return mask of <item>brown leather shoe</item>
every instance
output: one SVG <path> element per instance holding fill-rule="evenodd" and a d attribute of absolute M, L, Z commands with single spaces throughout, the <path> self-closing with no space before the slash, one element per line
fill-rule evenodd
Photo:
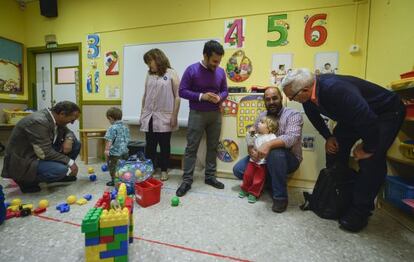
<path fill-rule="evenodd" d="M 287 199 L 273 199 L 273 202 L 272 211 L 277 213 L 281 213 L 285 211 L 287 209 L 288 201 Z"/>

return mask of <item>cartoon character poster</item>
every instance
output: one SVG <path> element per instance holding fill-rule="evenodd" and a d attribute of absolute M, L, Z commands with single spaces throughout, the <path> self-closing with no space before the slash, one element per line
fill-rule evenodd
<path fill-rule="evenodd" d="M 316 75 L 321 74 L 333 74 L 337 73 L 338 69 L 339 52 L 320 52 L 315 54 L 315 73 Z"/>
<path fill-rule="evenodd" d="M 239 154 L 239 150 L 238 146 L 236 142 L 230 139 L 225 139 L 221 141 L 220 142 L 218 147 L 217 158 L 220 160 L 224 162 L 232 162 L 238 159 Z"/>
<path fill-rule="evenodd" d="M 283 53 L 279 54 L 273 54 L 272 59 L 272 63 L 270 80 L 271 84 L 279 87 L 282 80 L 287 73 L 288 72 L 292 69 L 293 61 L 293 54 L 287 53 Z"/>

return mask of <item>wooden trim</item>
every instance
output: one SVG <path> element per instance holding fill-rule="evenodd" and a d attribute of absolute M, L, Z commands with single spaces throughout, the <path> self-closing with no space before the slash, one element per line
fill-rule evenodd
<path fill-rule="evenodd" d="M 10 99 L 4 99 L 0 98 L 0 103 L 4 103 L 19 104 L 29 104 L 29 101 L 28 100 L 24 100 Z"/>
<path fill-rule="evenodd" d="M 82 103 L 82 105 L 121 105 L 122 103 L 122 101 L 120 100 L 83 100 Z"/>

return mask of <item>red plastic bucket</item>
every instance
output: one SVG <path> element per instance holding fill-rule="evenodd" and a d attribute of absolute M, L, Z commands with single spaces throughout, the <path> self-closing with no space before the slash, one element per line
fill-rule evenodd
<path fill-rule="evenodd" d="M 158 180 L 153 178 L 150 178 L 140 183 L 136 183 L 135 186 L 135 192 L 136 202 L 142 207 L 147 207 L 155 204 L 159 202 L 160 200 L 161 188 L 163 184 L 162 182 Z"/>

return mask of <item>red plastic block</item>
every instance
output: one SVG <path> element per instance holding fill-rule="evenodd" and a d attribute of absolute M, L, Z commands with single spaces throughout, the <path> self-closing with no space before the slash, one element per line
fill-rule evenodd
<path fill-rule="evenodd" d="M 110 243 L 114 241 L 114 236 L 104 236 L 100 237 L 100 244 Z"/>

